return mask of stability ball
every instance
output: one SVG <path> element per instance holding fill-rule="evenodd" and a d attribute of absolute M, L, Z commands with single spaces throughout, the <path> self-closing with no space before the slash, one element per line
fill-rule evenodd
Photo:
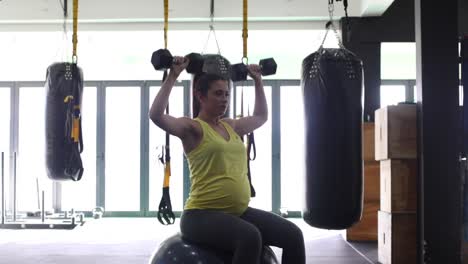
<path fill-rule="evenodd" d="M 232 253 L 228 252 L 221 252 L 191 243 L 183 239 L 180 233 L 178 233 L 165 240 L 160 246 L 157 251 L 154 252 L 148 264 L 217 264 L 232 263 Z M 267 246 L 264 246 L 261 258 L 261 264 L 280 264 L 271 248 Z"/>

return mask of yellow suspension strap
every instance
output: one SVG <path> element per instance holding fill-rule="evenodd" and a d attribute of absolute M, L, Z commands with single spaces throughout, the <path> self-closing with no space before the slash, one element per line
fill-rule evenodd
<path fill-rule="evenodd" d="M 250 161 L 255 160 L 256 156 L 256 149 L 254 137 L 254 133 L 252 132 L 247 135 L 247 143 L 246 141 L 247 149 L 247 165 L 248 169 L 247 174 L 249 180 L 251 192 L 251 197 L 255 197 L 256 193 L 252 183 L 251 176 Z M 243 30 L 242 34 L 243 42 L 243 55 L 242 62 L 246 65 L 248 65 L 248 0 L 243 0 Z M 243 91 L 244 87 L 242 87 L 241 105 L 243 105 Z M 250 115 L 250 111 L 248 109 L 248 116 Z M 253 157 L 250 155 L 253 151 Z M 243 116 L 243 111 L 242 114 Z"/>
<path fill-rule="evenodd" d="M 73 102 L 73 122 L 71 132 L 71 137 L 74 143 L 80 143 L 80 149 L 82 149 L 81 128 L 81 111 L 80 106 L 81 104 L 80 99 L 81 99 L 79 95 L 75 94 L 76 99 L 71 95 L 64 99 L 66 103 L 70 98 Z M 73 0 L 73 36 L 72 40 L 73 44 L 73 52 L 72 61 L 74 65 L 71 66 L 77 68 L 77 48 L 78 38 L 77 34 L 78 22 L 78 8 L 79 0 Z M 78 92 L 74 88 L 74 93 Z M 79 75 L 74 77 L 79 78 Z M 71 70 L 68 72 L 72 72 Z M 74 71 L 77 72 L 79 71 Z"/>
<path fill-rule="evenodd" d="M 73 0 L 73 35 L 72 39 L 73 45 L 73 55 L 72 59 L 75 64 L 77 63 L 77 48 L 78 38 L 77 34 L 78 22 L 78 0 Z"/>
<path fill-rule="evenodd" d="M 168 23 L 168 19 L 169 5 L 168 0 L 164 0 L 164 48 L 167 49 L 167 39 Z"/>
<path fill-rule="evenodd" d="M 164 173 L 163 188 L 162 197 L 160 202 L 157 216 L 158 220 L 161 224 L 166 225 L 174 224 L 175 220 L 175 216 L 173 212 L 171 203 L 169 190 L 170 182 L 171 171 L 170 142 L 170 135 L 166 131 L 165 140 L 165 145 L 162 149 L 162 153 L 159 157 L 160 162 L 164 165 Z M 167 37 L 168 26 L 169 4 L 169 0 L 164 0 L 164 48 L 167 49 L 168 38 Z M 163 76 L 163 83 L 167 77 L 167 70 L 165 70 Z M 169 114 L 169 104 L 167 104 L 166 110 L 166 114 Z"/>
<path fill-rule="evenodd" d="M 243 31 L 242 35 L 243 39 L 243 59 L 247 59 L 247 53 L 248 44 L 247 46 L 248 32 L 248 0 L 243 0 Z"/>

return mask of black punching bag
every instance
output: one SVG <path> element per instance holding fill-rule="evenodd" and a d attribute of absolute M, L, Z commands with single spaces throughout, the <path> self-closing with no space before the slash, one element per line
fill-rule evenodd
<path fill-rule="evenodd" d="M 305 178 L 305 205 L 303 216 L 305 222 L 314 227 L 326 229 L 346 229 L 359 221 L 362 213 L 363 191 L 361 136 L 361 129 L 363 116 L 362 105 L 363 92 L 362 83 L 362 61 L 351 52 L 343 48 L 333 49 L 320 47 L 318 51 L 311 54 L 303 60 L 301 85 L 303 90 L 303 96 L 305 116 L 305 135 L 306 139 L 305 158 L 306 169 Z"/>
<path fill-rule="evenodd" d="M 81 179 L 83 172 L 83 167 L 80 155 L 83 149 L 82 133 L 81 128 L 81 103 L 83 88 L 83 77 L 81 69 L 75 63 L 56 63 L 49 66 L 47 71 L 45 87 L 47 95 L 46 96 L 46 165 L 47 174 L 50 179 L 63 181 L 70 180 L 77 181 Z"/>

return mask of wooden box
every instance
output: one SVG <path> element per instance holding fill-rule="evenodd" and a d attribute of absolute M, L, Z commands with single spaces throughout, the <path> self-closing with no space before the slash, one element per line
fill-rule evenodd
<path fill-rule="evenodd" d="M 376 161 L 368 161 L 364 163 L 364 197 L 363 214 L 360 222 L 347 230 L 346 237 L 347 241 L 377 241 L 378 235 L 377 220 L 377 216 L 380 205 L 380 163 Z"/>
<path fill-rule="evenodd" d="M 378 241 L 378 221 L 377 217 L 379 208 L 380 207 L 379 202 L 365 202 L 364 205 L 362 217 L 360 221 L 351 228 L 347 229 L 346 236 L 347 241 Z"/>
<path fill-rule="evenodd" d="M 364 122 L 362 126 L 362 150 L 363 160 L 366 161 L 375 161 L 375 134 L 374 127 L 375 129 L 375 124 L 370 122 Z"/>
<path fill-rule="evenodd" d="M 378 261 L 383 264 L 415 264 L 417 260 L 416 248 L 417 236 L 416 227 L 417 229 L 417 217 L 416 213 L 390 213 L 379 211 L 378 214 Z"/>
<path fill-rule="evenodd" d="M 387 212 L 413 212 L 417 210 L 417 182 L 418 172 L 416 159 L 400 160 L 392 159 L 394 160 L 387 160 L 381 161 L 380 168 L 380 178 L 381 176 L 380 192 L 381 210 Z"/>
<path fill-rule="evenodd" d="M 375 160 L 398 159 L 411 159 L 417 157 L 417 130 L 416 105 L 412 104 L 403 104 L 384 107 L 375 111 Z"/>
<path fill-rule="evenodd" d="M 381 197 L 380 196 L 380 177 L 381 179 L 380 172 L 381 174 L 380 167 L 380 162 L 376 161 L 368 161 L 364 163 L 364 173 L 363 177 L 364 181 L 364 202 L 380 202 Z"/>
<path fill-rule="evenodd" d="M 462 264 L 468 264 L 468 242 L 465 237 L 466 235 L 467 230 L 465 229 L 467 228 L 464 223 L 464 221 L 462 221 L 463 226 L 462 228 L 463 236 L 462 234 L 461 250 Z"/>
<path fill-rule="evenodd" d="M 468 242 L 465 242 L 463 239 L 462 242 L 462 247 L 461 251 L 462 257 L 462 264 L 468 264 Z"/>

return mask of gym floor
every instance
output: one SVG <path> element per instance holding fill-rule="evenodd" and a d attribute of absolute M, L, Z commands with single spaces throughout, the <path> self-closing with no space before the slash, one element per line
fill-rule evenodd
<path fill-rule="evenodd" d="M 143 264 L 147 263 L 152 253 L 164 239 L 179 231 L 178 221 L 172 226 L 163 226 L 154 218 L 104 218 L 97 220 L 88 220 L 84 225 L 68 231 L 64 230 L 0 230 L 0 263 L 41 264 L 63 263 L 72 264 L 117 264 L 122 263 Z M 360 264 L 377 263 L 377 243 L 348 243 L 343 239 L 344 231 L 331 231 L 316 229 L 309 226 L 300 219 L 292 219 L 303 231 L 306 242 L 307 263 L 336 264 Z M 281 249 L 272 247 L 279 260 L 281 257 Z"/>

